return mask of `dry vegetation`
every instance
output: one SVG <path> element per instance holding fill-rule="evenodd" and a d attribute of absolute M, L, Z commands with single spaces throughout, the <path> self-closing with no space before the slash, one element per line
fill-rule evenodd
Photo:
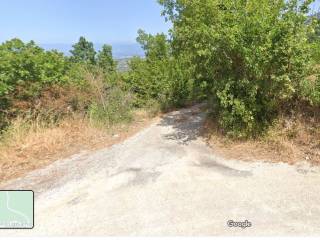
<path fill-rule="evenodd" d="M 290 164 L 294 164 L 305 160 L 313 165 L 320 165 L 320 109 L 314 109 L 310 111 L 306 107 L 305 109 L 301 108 L 294 116 L 283 116 L 278 120 L 274 124 L 264 136 L 257 139 L 246 140 L 232 139 L 228 138 L 218 126 L 216 122 L 210 117 L 208 117 L 203 129 L 203 133 L 209 145 L 219 154 L 230 159 L 238 159 L 246 161 L 255 161 L 257 160 L 271 162 L 284 162 Z"/>
<path fill-rule="evenodd" d="M 85 118 L 77 117 L 62 120 L 60 124 L 50 127 L 34 122 L 30 125 L 25 123 L 22 119 L 18 119 L 13 123 L 0 142 L 0 182 L 22 176 L 26 173 L 35 169 L 44 167 L 57 160 L 83 151 L 93 150 L 109 146 L 119 142 L 134 134 L 144 127 L 149 124 L 155 119 L 146 111 L 140 110 L 134 112 L 134 119 L 129 123 L 118 124 L 110 128 L 104 128 L 95 125 Z"/>

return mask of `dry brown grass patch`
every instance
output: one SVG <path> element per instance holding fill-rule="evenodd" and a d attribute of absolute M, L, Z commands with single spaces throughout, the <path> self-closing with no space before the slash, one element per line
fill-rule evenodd
<path fill-rule="evenodd" d="M 237 159 L 247 161 L 255 161 L 257 160 L 271 162 L 284 162 L 290 164 L 294 164 L 300 161 L 307 161 L 313 164 L 320 164 L 320 120 L 316 118 L 305 117 L 299 114 L 295 119 L 281 118 L 269 131 L 266 136 L 253 140 L 235 140 L 226 137 L 219 128 L 216 122 L 214 122 L 211 118 L 207 118 L 203 130 L 203 135 L 206 139 L 208 144 L 219 154 L 230 159 Z"/>
<path fill-rule="evenodd" d="M 21 119 L 17 119 L 12 125 L 9 131 L 3 137 L 0 143 L 0 182 L 21 176 L 30 171 L 35 169 L 44 167 L 57 160 L 85 150 L 92 150 L 106 147 L 119 142 L 134 134 L 153 121 L 149 116 L 146 111 L 141 110 L 134 113 L 134 120 L 128 124 L 121 124 L 108 129 L 104 128 L 98 127 L 90 123 L 88 119 L 79 117 L 68 118 L 64 120 L 58 125 L 49 127 L 38 123 L 27 124 Z"/>

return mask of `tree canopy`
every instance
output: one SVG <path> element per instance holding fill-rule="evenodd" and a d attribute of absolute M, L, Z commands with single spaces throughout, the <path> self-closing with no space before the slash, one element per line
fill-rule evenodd
<path fill-rule="evenodd" d="M 108 73 L 113 72 L 116 70 L 116 63 L 113 58 L 112 53 L 112 46 L 105 44 L 101 47 L 103 48 L 98 52 L 97 57 L 97 62 L 98 66 L 102 68 L 104 71 Z"/>
<path fill-rule="evenodd" d="M 95 64 L 96 60 L 95 58 L 96 54 L 93 43 L 88 41 L 83 37 L 80 37 L 78 43 L 77 43 L 72 46 L 73 48 L 70 52 L 72 55 L 71 59 L 73 62 Z"/>

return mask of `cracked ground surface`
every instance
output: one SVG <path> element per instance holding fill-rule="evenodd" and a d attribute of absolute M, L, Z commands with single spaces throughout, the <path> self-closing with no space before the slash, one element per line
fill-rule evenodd
<path fill-rule="evenodd" d="M 206 144 L 199 134 L 205 117 L 199 105 L 167 114 L 158 121 L 122 143 L 92 153 L 84 152 L 67 159 L 62 159 L 43 169 L 37 170 L 22 178 L 11 181 L 0 189 L 32 189 L 35 193 L 35 227 L 31 230 L 0 231 L 0 236 L 12 235 L 17 236 L 76 236 L 101 235 L 110 236 L 114 235 L 131 236 L 199 236 L 212 235 L 216 236 L 249 235 L 320 235 L 320 169 L 303 163 L 293 166 L 282 163 L 244 162 L 236 160 L 226 160 L 216 155 Z M 253 224 L 250 228 L 231 228 L 227 226 L 227 220 L 241 221 L 248 220 Z"/>

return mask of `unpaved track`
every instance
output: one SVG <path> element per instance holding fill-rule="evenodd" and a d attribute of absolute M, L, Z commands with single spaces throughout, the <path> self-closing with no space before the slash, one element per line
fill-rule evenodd
<path fill-rule="evenodd" d="M 69 235 L 137 235 L 142 236 L 203 235 L 320 235 L 320 169 L 303 164 L 292 166 L 281 164 L 244 162 L 219 158 L 205 143 L 198 134 L 205 116 L 200 110 L 199 105 L 195 107 L 167 114 L 156 123 L 122 143 L 93 153 L 82 153 L 69 159 L 61 160 L 44 169 L 33 172 L 22 179 L 18 179 L 2 187 L 8 189 L 33 189 L 36 195 L 35 206 L 35 229 L 15 231 L 9 230 L 0 231 L 0 235 L 64 236 Z M 247 220 L 252 221 L 253 227 L 244 229 L 227 227 L 227 220 Z"/>

